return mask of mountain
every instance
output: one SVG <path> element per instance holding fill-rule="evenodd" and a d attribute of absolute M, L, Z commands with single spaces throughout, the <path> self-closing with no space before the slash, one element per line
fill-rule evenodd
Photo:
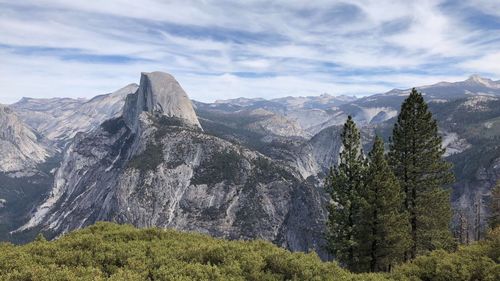
<path fill-rule="evenodd" d="M 323 247 L 324 222 L 326 218 L 325 206 L 328 200 L 322 186 L 324 176 L 330 167 L 336 164 L 341 147 L 340 133 L 347 115 L 353 115 L 361 130 L 363 146 L 367 152 L 376 133 L 388 139 L 400 105 L 409 90 L 396 90 L 361 98 L 323 96 L 273 99 L 240 99 L 207 103 L 191 101 L 174 77 L 165 73 L 154 72 L 141 74 L 140 85 L 132 84 L 118 91 L 89 100 L 61 99 L 24 99 L 12 106 L 12 112 L 20 115 L 19 122 L 38 137 L 36 143 L 55 151 L 54 156 L 38 162 L 36 177 L 0 178 L 0 197 L 8 203 L 0 205 L 0 238 L 22 242 L 40 231 L 51 237 L 103 220 L 134 224 L 141 227 L 156 226 L 208 233 L 217 237 L 250 239 L 261 238 L 294 250 L 316 249 L 323 258 L 327 257 Z M 467 217 L 470 234 L 476 233 L 474 223 L 477 213 L 482 217 L 480 224 L 485 225 L 490 187 L 500 176 L 500 121 L 500 93 L 497 81 L 474 76 L 464 81 L 451 83 L 446 82 L 420 87 L 439 125 L 448 160 L 453 162 L 457 181 L 452 187 L 452 203 L 456 211 L 455 226 L 459 225 L 458 217 Z"/>
<path fill-rule="evenodd" d="M 472 231 L 476 224 L 480 224 L 483 231 L 489 215 L 488 210 L 490 191 L 500 177 L 500 146 L 498 141 L 500 137 L 500 96 L 490 96 L 478 95 L 443 103 L 430 104 L 430 107 L 438 121 L 440 128 L 444 133 L 444 142 L 450 141 L 447 147 L 447 157 L 454 165 L 454 171 L 456 178 L 456 182 L 453 186 L 453 196 L 452 201 L 456 211 L 455 219 L 457 224 L 460 220 L 465 221 L 470 229 L 470 237 L 476 238 L 477 232 Z M 481 217 L 479 222 L 476 217 Z"/>
<path fill-rule="evenodd" d="M 225 104 L 235 105 L 243 107 L 259 107 L 268 106 L 270 107 L 275 106 L 280 107 L 284 110 L 311 108 L 317 108 L 326 109 L 356 100 L 356 97 L 343 95 L 337 96 L 333 96 L 325 93 L 319 96 L 295 97 L 290 96 L 268 100 L 261 98 L 244 98 L 244 97 L 226 100 L 217 100 L 213 103 L 216 105 L 227 105 Z"/>
<path fill-rule="evenodd" d="M 0 172 L 9 173 L 17 172 L 20 173 L 31 173 L 39 163 L 43 162 L 53 154 L 53 152 L 44 141 L 42 137 L 19 119 L 12 109 L 0 104 L 0 156 Z"/>
<path fill-rule="evenodd" d="M 140 86 L 135 94 L 128 95 L 125 102 L 125 106 L 123 110 L 123 120 L 130 129 L 135 130 L 139 121 L 139 117 L 143 112 L 147 112 L 153 115 L 157 115 L 172 118 L 181 119 L 183 123 L 201 128 L 198 120 L 191 103 L 187 95 L 176 80 L 170 74 L 159 72 L 154 72 L 150 73 L 142 73 L 141 78 Z"/>
<path fill-rule="evenodd" d="M 326 199 L 321 188 L 303 179 L 298 171 L 256 151 L 204 132 L 199 122 L 189 99 L 176 80 L 165 72 L 142 73 L 140 86 L 136 92 L 127 96 L 122 116 L 107 120 L 92 132 L 78 134 L 66 150 L 60 167 L 55 174 L 54 184 L 47 199 L 38 206 L 31 219 L 17 232 L 39 227 L 51 235 L 58 235 L 103 220 L 134 224 L 141 227 L 156 226 L 208 233 L 215 236 L 236 239 L 258 238 L 272 241 L 293 250 L 307 251 L 312 248 L 324 253 L 322 233 L 325 219 L 324 203 Z"/>
<path fill-rule="evenodd" d="M 378 94 L 335 105 L 328 109 L 324 107 L 311 108 L 303 107 L 291 109 L 289 98 L 266 100 L 232 104 L 232 100 L 213 104 L 197 104 L 196 110 L 206 130 L 229 140 L 253 147 L 271 158 L 286 162 L 297 169 L 304 177 L 313 176 L 320 178 L 330 166 L 336 164 L 340 145 L 339 133 L 347 115 L 352 115 L 361 128 L 365 150 L 367 150 L 375 133 L 383 135 L 387 141 L 392 131 L 392 127 L 402 102 L 412 89 L 395 89 L 383 94 Z M 500 148 L 498 144 L 500 137 L 500 82 L 474 75 L 464 81 L 456 82 L 443 82 L 432 85 L 417 87 L 422 92 L 438 122 L 448 160 L 454 164 L 454 171 L 458 181 L 452 186 L 452 200 L 457 214 L 455 226 L 459 216 L 466 217 L 470 234 L 473 238 L 474 221 L 480 213 L 482 229 L 486 224 L 488 213 L 487 207 L 491 188 L 500 177 Z M 299 138 L 279 138 L 280 132 L 271 128 L 278 128 L 279 118 L 274 117 L 261 120 L 258 122 L 277 123 L 266 132 L 259 132 L 246 124 L 256 123 L 255 119 L 249 118 L 246 112 L 259 109 L 269 111 L 280 117 L 294 122 L 296 128 L 287 130 L 291 132 L 299 130 L 306 132 Z M 272 141 L 263 142 L 273 136 Z"/>
<path fill-rule="evenodd" d="M 14 238 L 7 234 L 8 232 L 18 227 L 24 223 L 32 208 L 37 205 L 52 182 L 53 178 L 51 171 L 54 167 L 54 161 L 57 153 L 50 145 L 49 141 L 45 139 L 38 133 L 21 121 L 12 109 L 4 105 L 0 105 L 0 240 L 18 241 L 18 238 L 24 239 L 24 235 Z"/>
<path fill-rule="evenodd" d="M 416 89 L 422 92 L 427 102 L 434 103 L 446 102 L 459 99 L 463 99 L 475 96 L 500 96 L 500 81 L 495 81 L 475 75 L 471 75 L 467 80 L 456 82 L 442 82 L 431 85 L 416 87 Z M 356 101 L 355 104 L 362 106 L 372 106 L 399 108 L 401 103 L 409 94 L 412 89 L 394 89 L 386 93 L 374 95 L 362 98 Z"/>
<path fill-rule="evenodd" d="M 338 107 L 356 100 L 356 97 L 344 96 L 332 96 L 328 94 L 323 94 L 319 96 L 299 97 L 287 97 L 268 100 L 262 99 L 249 99 L 241 98 L 229 100 L 221 100 L 217 101 L 213 104 L 200 104 L 196 109 L 205 110 L 217 110 L 227 112 L 237 112 L 243 109 L 248 110 L 252 110 L 259 109 L 274 113 L 276 116 L 283 117 L 287 121 L 296 123 L 303 132 L 301 136 L 311 137 L 322 129 L 332 125 L 336 125 L 340 124 L 340 117 L 348 117 L 338 113 Z"/>
<path fill-rule="evenodd" d="M 110 118 L 120 115 L 127 95 L 136 91 L 139 86 L 136 84 L 130 84 L 112 93 L 98 96 L 89 100 L 81 99 L 59 98 L 43 99 L 23 98 L 18 102 L 9 106 L 19 115 L 19 118 L 29 125 L 46 138 L 56 143 L 58 147 L 62 147 L 74 137 L 79 132 L 88 132 L 98 126 L 104 121 Z"/>
<path fill-rule="evenodd" d="M 474 75 L 464 81 L 456 82 L 443 82 L 428 86 L 416 87 L 422 92 L 439 124 L 447 159 L 453 163 L 456 181 L 452 186 L 452 202 L 455 211 L 454 224 L 457 228 L 461 227 L 467 229 L 470 239 L 476 240 L 479 226 L 480 232 L 484 233 L 488 218 L 488 209 L 490 190 L 500 178 L 500 147 L 498 143 L 500 136 L 500 82 Z M 367 97 L 355 101 L 353 105 L 365 107 L 374 107 L 383 106 L 397 110 L 411 89 L 405 90 L 393 90 L 384 94 Z M 387 137 L 391 134 L 393 118 L 384 123 L 379 123 L 374 129 L 383 134 Z"/>
<path fill-rule="evenodd" d="M 258 99 L 239 99 L 223 101 L 218 101 L 213 104 L 204 104 L 196 109 L 207 111 L 238 112 L 243 110 L 258 109 L 264 109 L 285 117 L 289 120 L 297 122 L 310 138 L 329 126 L 342 124 L 350 114 L 358 124 L 367 125 L 375 125 L 380 124 L 395 117 L 403 101 L 412 89 L 395 89 L 386 93 L 373 95 L 357 99 L 353 97 L 344 96 L 334 97 L 326 94 L 316 97 L 288 97 L 268 100 Z M 457 82 L 442 82 L 432 85 L 416 87 L 421 91 L 428 102 L 433 103 L 447 102 L 459 99 L 471 99 L 470 104 L 474 106 L 474 101 L 500 96 L 500 82 L 472 75 L 468 80 Z"/>

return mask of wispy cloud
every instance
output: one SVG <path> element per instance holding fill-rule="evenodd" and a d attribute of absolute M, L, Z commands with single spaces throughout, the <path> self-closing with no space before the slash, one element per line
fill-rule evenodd
<path fill-rule="evenodd" d="M 138 1 L 28 0 L 20 2 L 0 0 L 0 82 L 4 87 L 0 98 L 0 102 L 11 103 L 23 96 L 44 97 L 55 96 L 88 97 L 111 91 L 131 82 L 137 82 L 141 71 L 163 70 L 174 74 L 193 98 L 205 101 L 242 96 L 253 97 L 274 97 L 287 95 L 332 94 L 365 94 L 381 92 L 397 87 L 408 87 L 441 81 L 462 79 L 474 72 L 499 79 L 500 15 L 497 1 L 474 0 L 466 1 L 400 1 L 378 0 L 332 1 L 271 1 L 168 1 L 154 0 Z"/>

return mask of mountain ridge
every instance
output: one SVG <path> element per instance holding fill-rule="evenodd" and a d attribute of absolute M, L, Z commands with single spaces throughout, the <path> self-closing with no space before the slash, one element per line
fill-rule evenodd
<path fill-rule="evenodd" d="M 389 137 L 394 119 L 405 96 L 401 93 L 369 96 L 343 103 L 324 95 L 309 100 L 302 98 L 266 100 L 240 100 L 236 103 L 203 103 L 189 100 L 186 93 L 172 75 L 156 73 L 160 81 L 148 78 L 149 73 L 142 73 L 141 85 L 130 84 L 120 93 L 100 95 L 82 104 L 69 100 L 54 100 L 49 105 L 46 101 L 26 100 L 11 109 L 28 119 L 31 103 L 35 114 L 64 104 L 46 120 L 39 118 L 36 124 L 42 128 L 49 122 L 75 135 L 64 140 L 53 138 L 52 143 L 63 153 L 59 168 L 54 171 L 52 189 L 40 203 L 31 203 L 39 207 L 37 212 L 19 215 L 30 221 L 13 236 L 40 229 L 55 235 L 90 224 L 97 220 L 111 220 L 143 226 L 155 225 L 208 233 L 225 238 L 262 238 L 293 250 L 315 249 L 324 257 L 328 256 L 322 249 L 326 198 L 322 186 L 322 179 L 330 167 L 337 164 L 341 144 L 339 134 L 347 115 L 352 115 L 361 129 L 363 146 L 368 149 L 375 134 Z M 426 95 L 430 107 L 439 123 L 447 155 L 455 164 L 459 180 L 453 187 L 453 203 L 456 209 L 465 212 L 472 221 L 474 214 L 473 206 L 479 196 L 487 196 L 491 185 L 500 175 L 495 166 L 496 153 L 488 152 L 488 161 L 478 161 L 471 169 L 466 159 L 486 147 L 495 147 L 489 138 L 500 134 L 500 115 L 497 97 L 482 92 L 466 92 L 458 82 L 448 87 L 444 84 L 425 89 L 436 92 L 441 88 L 443 96 Z M 67 123 L 52 122 L 58 115 L 71 117 L 75 124 L 83 115 L 93 126 L 67 127 Z M 488 128 L 488 134 L 478 134 L 477 128 Z M 474 171 L 482 175 L 476 178 Z M 0 195 L 3 187 L 0 182 Z"/>
<path fill-rule="evenodd" d="M 150 81 L 143 73 L 138 91 L 129 95 L 122 116 L 107 120 L 98 128 L 88 133 L 79 133 L 65 151 L 60 168 L 56 171 L 54 184 L 48 198 L 38 206 L 28 222 L 13 233 L 18 233 L 38 227 L 56 236 L 101 220 L 108 220 L 145 227 L 155 226 L 210 233 L 215 236 L 236 239 L 262 238 L 294 250 L 316 249 L 322 256 L 326 255 L 323 248 L 324 194 L 320 189 L 304 180 L 293 167 L 276 162 L 261 153 L 204 132 L 199 124 L 192 119 L 193 109 L 186 108 L 188 99 L 182 100 L 185 94 L 176 87 L 164 86 L 175 81 L 163 74 Z M 172 111 L 164 111 L 161 95 L 167 95 L 168 99 L 181 103 Z M 310 215 L 316 219 L 303 222 Z M 173 91 L 164 92 L 165 88 Z M 189 112 L 178 112 L 183 109 Z"/>
<path fill-rule="evenodd" d="M 88 132 L 104 121 L 121 113 L 125 99 L 127 95 L 136 91 L 138 84 L 132 83 L 111 93 L 97 96 L 91 99 L 79 99 L 61 98 L 43 99 L 23 98 L 19 102 L 9 105 L 20 117 L 26 123 L 50 140 L 56 143 L 59 148 L 63 147 L 79 132 Z"/>

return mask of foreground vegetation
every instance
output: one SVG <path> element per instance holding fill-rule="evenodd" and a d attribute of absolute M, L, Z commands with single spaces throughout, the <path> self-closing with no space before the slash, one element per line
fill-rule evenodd
<path fill-rule="evenodd" d="M 473 245 L 463 247 L 453 253 L 448 253 L 442 250 L 418 257 L 412 262 L 394 268 L 391 273 L 377 274 L 353 274 L 341 268 L 334 262 L 323 262 L 313 253 L 291 253 L 264 241 L 227 241 L 200 234 L 184 233 L 171 230 L 149 229 L 137 229 L 131 226 L 108 223 L 98 223 L 93 226 L 64 236 L 57 240 L 49 242 L 40 237 L 34 242 L 20 246 L 5 243 L 0 245 L 0 280 L 354 280 L 492 280 L 500 280 L 500 227 L 493 231 L 488 239 Z"/>

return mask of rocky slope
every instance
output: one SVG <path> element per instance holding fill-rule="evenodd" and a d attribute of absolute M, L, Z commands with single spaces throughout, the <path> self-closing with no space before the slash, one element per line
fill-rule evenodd
<path fill-rule="evenodd" d="M 22 122 L 10 108 L 6 106 L 0 105 L 0 240 L 17 241 L 25 236 L 13 238 L 7 233 L 21 225 L 32 208 L 42 199 L 44 194 L 52 182 L 52 174 L 49 172 L 55 167 L 52 164 L 56 152 L 50 147 L 50 143 L 28 126 Z"/>
<path fill-rule="evenodd" d="M 28 223 L 17 231 L 22 231 L 35 227 L 41 227 L 47 232 L 56 235 L 102 220 L 131 223 L 137 226 L 157 226 L 209 233 L 215 236 L 237 239 L 259 238 L 271 241 L 293 250 L 317 249 L 323 255 L 322 241 L 325 213 L 323 208 L 325 199 L 322 189 L 311 182 L 305 181 L 296 170 L 273 160 L 260 153 L 204 132 L 185 93 L 174 78 L 167 74 L 156 72 L 142 74 L 140 87 L 135 93 L 128 96 L 122 116 L 105 121 L 98 129 L 86 134 L 78 134 L 66 151 L 60 168 L 56 172 L 54 184 L 49 196 L 36 210 Z"/>
<path fill-rule="evenodd" d="M 17 172 L 17 174 L 12 176 L 19 176 L 22 174 L 32 174 L 38 164 L 44 161 L 54 153 L 47 145 L 44 139 L 20 120 L 13 110 L 3 105 L 0 105 L 0 172 L 7 173 Z"/>
<path fill-rule="evenodd" d="M 23 98 L 18 102 L 9 106 L 19 115 L 21 120 L 28 124 L 39 133 L 48 139 L 56 143 L 57 147 L 62 147 L 71 140 L 79 132 L 88 132 L 97 127 L 104 121 L 110 118 L 115 117 L 120 115 L 127 95 L 136 91 L 139 86 L 136 84 L 130 84 L 112 93 L 98 96 L 90 100 L 80 99 L 61 98 L 43 99 Z"/>

